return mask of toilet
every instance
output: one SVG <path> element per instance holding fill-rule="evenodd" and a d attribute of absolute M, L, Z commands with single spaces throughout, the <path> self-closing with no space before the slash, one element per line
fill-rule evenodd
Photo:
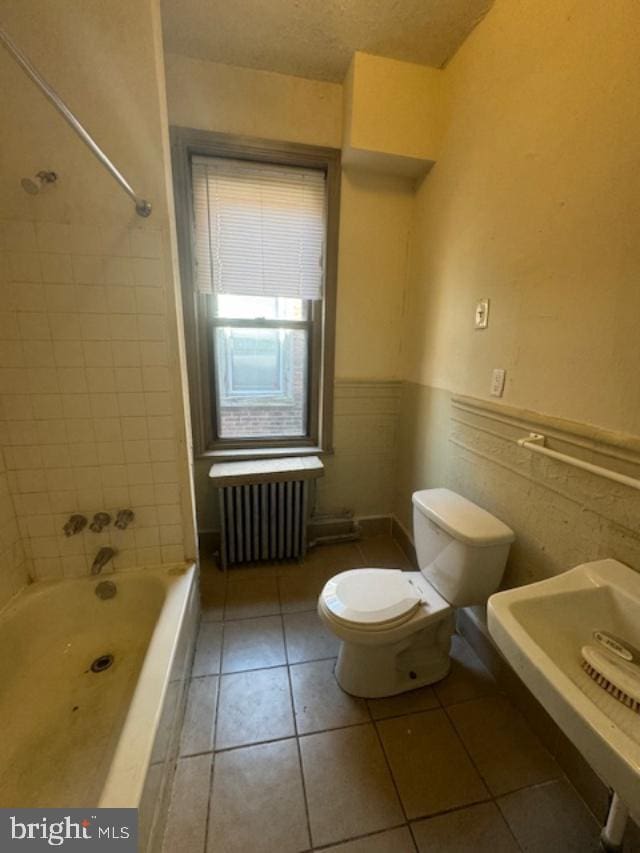
<path fill-rule="evenodd" d="M 509 527 L 485 510 L 454 492 L 443 488 L 418 491 L 412 495 L 414 538 L 420 572 L 375 568 L 362 568 L 343 572 L 332 577 L 323 588 L 318 601 L 318 613 L 324 623 L 341 641 L 335 676 L 342 689 L 355 696 L 370 698 L 390 696 L 433 683 L 445 677 L 450 669 L 450 642 L 455 629 L 455 608 L 481 604 L 499 587 L 514 534 Z"/>

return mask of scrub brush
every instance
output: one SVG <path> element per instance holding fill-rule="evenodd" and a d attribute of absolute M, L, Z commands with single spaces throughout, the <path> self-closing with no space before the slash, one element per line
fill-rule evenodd
<path fill-rule="evenodd" d="M 640 714 L 640 652 L 625 641 L 603 631 L 597 631 L 592 635 L 597 644 L 589 644 L 582 647 L 581 652 L 583 658 L 582 667 L 593 680 L 616 699 L 634 711 Z"/>

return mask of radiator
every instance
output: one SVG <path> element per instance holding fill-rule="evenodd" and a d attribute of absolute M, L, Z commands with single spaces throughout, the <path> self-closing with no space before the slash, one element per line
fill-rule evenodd
<path fill-rule="evenodd" d="M 227 486 L 221 488 L 219 496 L 221 531 L 221 560 L 224 568 L 233 563 L 301 558 L 305 555 L 307 544 L 307 520 L 309 500 L 310 479 Z"/>
<path fill-rule="evenodd" d="M 213 463 L 209 473 L 210 482 L 217 488 L 220 513 L 221 562 L 223 568 L 235 563 L 292 559 L 301 559 L 305 555 L 307 547 L 307 523 L 309 514 L 310 494 L 314 481 L 324 473 L 324 467 L 318 456 L 305 456 Z"/>

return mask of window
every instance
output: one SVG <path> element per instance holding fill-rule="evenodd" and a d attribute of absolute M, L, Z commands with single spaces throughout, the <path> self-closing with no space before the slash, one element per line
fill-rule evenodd
<path fill-rule="evenodd" d="M 289 448 L 331 448 L 331 428 L 339 170 L 339 151 L 247 141 L 237 143 L 220 135 L 173 128 L 172 143 L 185 328 L 195 451 L 200 455 L 224 452 L 277 453 Z"/>
<path fill-rule="evenodd" d="M 212 345 L 216 390 L 216 433 L 222 439 L 306 437 L 308 429 L 309 346 L 312 338 L 311 305 L 307 300 L 277 297 L 232 296 L 222 293 L 213 300 Z"/>

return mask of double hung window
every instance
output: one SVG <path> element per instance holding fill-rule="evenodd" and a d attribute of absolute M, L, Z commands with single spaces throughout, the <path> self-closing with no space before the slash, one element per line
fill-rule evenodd
<path fill-rule="evenodd" d="M 175 174 L 186 335 L 195 444 L 198 453 L 328 447 L 330 440 L 338 176 L 339 154 L 333 150 L 245 144 L 237 146 L 205 134 L 180 129 L 173 132 Z"/>

